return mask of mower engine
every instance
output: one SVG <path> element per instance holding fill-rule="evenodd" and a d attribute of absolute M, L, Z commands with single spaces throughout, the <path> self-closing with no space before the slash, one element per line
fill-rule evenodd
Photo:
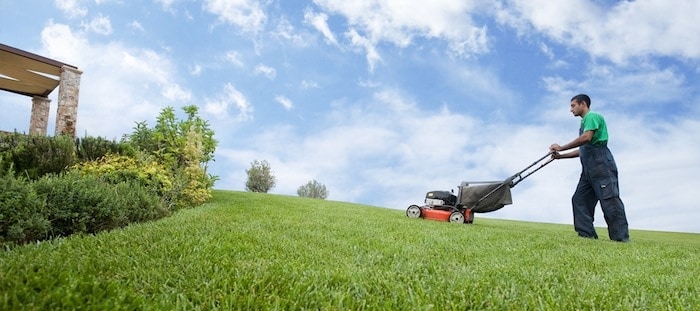
<path fill-rule="evenodd" d="M 446 191 L 431 191 L 426 194 L 425 204 L 431 207 L 440 206 L 450 206 L 454 207 L 457 201 L 457 197 L 450 192 Z"/>

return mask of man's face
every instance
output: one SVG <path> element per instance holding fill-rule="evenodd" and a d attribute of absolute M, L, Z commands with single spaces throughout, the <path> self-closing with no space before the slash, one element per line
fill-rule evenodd
<path fill-rule="evenodd" d="M 570 111 L 572 112 L 574 116 L 581 116 L 584 110 L 585 104 L 584 102 L 577 102 L 574 100 L 573 99 L 570 103 L 570 107 L 571 107 Z"/>

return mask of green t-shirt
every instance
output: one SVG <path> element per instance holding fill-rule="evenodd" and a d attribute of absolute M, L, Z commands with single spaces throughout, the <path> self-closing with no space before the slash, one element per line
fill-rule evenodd
<path fill-rule="evenodd" d="M 602 115 L 592 111 L 590 111 L 581 119 L 581 127 L 582 133 L 586 131 L 593 131 L 593 136 L 590 143 L 596 146 L 601 146 L 607 144 L 608 138 L 608 133 L 606 123 Z"/>

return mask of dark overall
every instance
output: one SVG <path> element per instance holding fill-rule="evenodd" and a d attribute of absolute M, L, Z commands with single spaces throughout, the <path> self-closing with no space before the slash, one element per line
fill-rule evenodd
<path fill-rule="evenodd" d="M 598 238 L 593 224 L 596 205 L 599 201 L 608 227 L 609 239 L 617 241 L 629 241 L 628 225 L 623 203 L 619 196 L 618 173 L 615 161 L 606 145 L 598 146 L 588 143 L 579 147 L 579 154 L 582 166 L 582 173 L 575 192 L 572 198 L 574 225 L 577 234 L 583 237 Z"/>

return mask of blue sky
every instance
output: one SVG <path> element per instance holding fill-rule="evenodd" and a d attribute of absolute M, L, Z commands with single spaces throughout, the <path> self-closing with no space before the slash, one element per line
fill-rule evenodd
<path fill-rule="evenodd" d="M 209 120 L 219 142 L 211 172 L 220 177 L 216 189 L 244 190 L 247 169 L 254 160 L 268 160 L 279 183 L 270 193 L 296 195 L 296 188 L 314 179 L 326 185 L 331 199 L 398 209 L 422 203 L 426 191 L 455 189 L 461 181 L 506 179 L 546 153 L 550 143 L 567 143 L 577 135 L 579 120 L 569 113 L 569 99 L 580 92 L 592 96 L 592 109 L 605 115 L 611 135 L 609 145 L 619 165 L 621 193 L 632 229 L 700 232 L 698 198 L 691 194 L 699 187 L 700 161 L 697 155 L 700 132 L 700 23 L 696 23 L 700 3 L 694 0 L 584 1 L 505 1 L 447 0 L 423 1 L 376 0 L 358 1 L 334 0 L 292 1 L 213 0 L 197 1 L 28 0 L 0 2 L 0 42 L 76 66 L 83 71 L 77 133 L 116 139 L 131 131 L 137 121 L 153 122 L 164 106 L 198 105 L 201 116 Z M 570 200 L 581 170 L 577 160 L 560 160 L 550 165 L 513 188 L 513 205 L 480 217 L 572 224 Z M 28 97 L 1 92 L 0 130 L 27 131 L 32 103 Z M 49 133 L 53 131 L 57 91 L 53 91 Z M 598 207 L 596 226 L 606 226 Z"/>

